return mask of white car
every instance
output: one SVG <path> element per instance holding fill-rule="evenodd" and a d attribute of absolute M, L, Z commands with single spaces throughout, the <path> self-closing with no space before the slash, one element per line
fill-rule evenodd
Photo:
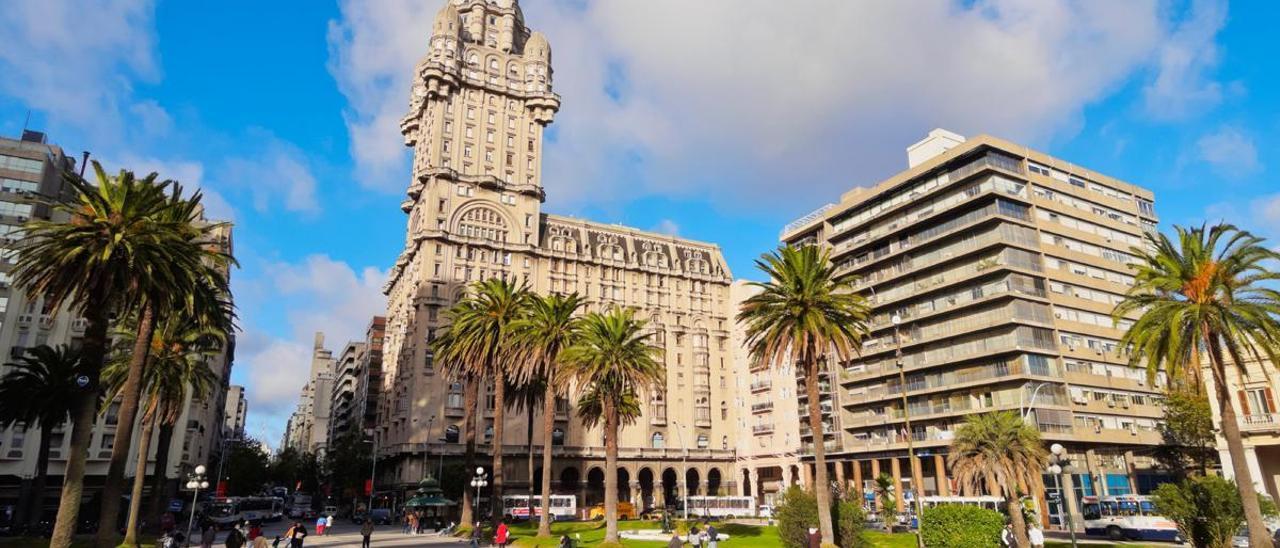
<path fill-rule="evenodd" d="M 772 518 L 774 510 L 772 506 L 768 505 L 763 505 L 758 507 L 757 512 L 757 517 L 762 518 Z"/>

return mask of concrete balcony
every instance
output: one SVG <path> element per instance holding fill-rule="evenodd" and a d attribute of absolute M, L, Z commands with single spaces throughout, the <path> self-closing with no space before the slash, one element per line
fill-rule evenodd
<path fill-rule="evenodd" d="M 1243 415 L 1240 420 L 1240 429 L 1244 432 L 1280 432 L 1280 413 L 1267 413 L 1263 414 L 1253 414 Z"/>

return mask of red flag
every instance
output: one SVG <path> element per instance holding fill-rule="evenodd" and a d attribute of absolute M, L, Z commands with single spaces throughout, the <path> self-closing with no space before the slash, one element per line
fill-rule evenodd
<path fill-rule="evenodd" d="M 365 480 L 364 491 L 365 496 L 368 496 L 372 494 L 373 486 L 373 481 L 370 479 Z"/>
<path fill-rule="evenodd" d="M 301 490 L 302 484 L 302 483 L 300 480 L 296 483 L 295 488 L 295 492 Z"/>
<path fill-rule="evenodd" d="M 227 481 L 219 481 L 216 487 L 216 497 L 225 497 L 227 492 Z"/>

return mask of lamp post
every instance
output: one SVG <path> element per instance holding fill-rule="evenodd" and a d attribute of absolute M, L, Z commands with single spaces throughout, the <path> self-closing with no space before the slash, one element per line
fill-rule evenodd
<path fill-rule="evenodd" d="M 475 475 L 471 481 L 471 485 L 475 490 L 475 496 L 473 499 L 473 515 L 476 516 L 476 524 L 479 524 L 479 513 L 478 515 L 480 493 L 482 488 L 488 485 L 487 474 L 482 467 L 477 467 L 475 470 Z"/>
<path fill-rule="evenodd" d="M 1024 421 L 1028 418 L 1030 413 L 1034 408 L 1036 398 L 1040 390 L 1041 389 L 1050 384 L 1051 383 L 1041 382 L 1034 388 L 1030 398 L 1025 408 L 1023 408 L 1021 400 L 1022 392 L 1019 392 L 1020 402 L 1019 408 L 1022 413 L 1022 418 Z"/>
<path fill-rule="evenodd" d="M 1067 477 L 1071 470 L 1070 460 L 1064 446 L 1058 443 L 1053 443 L 1050 448 L 1050 463 L 1046 471 L 1055 478 L 1055 486 L 1058 490 L 1061 499 L 1060 502 L 1061 508 L 1066 517 L 1067 526 L 1069 531 L 1073 548 L 1077 548 L 1077 543 L 1073 517 L 1070 509 L 1073 501 L 1065 497 L 1073 497 L 1074 488 L 1069 482 Z"/>
<path fill-rule="evenodd" d="M 374 487 L 376 479 L 376 465 L 378 456 L 379 444 L 379 436 L 380 432 L 376 428 L 371 429 L 373 448 L 371 455 L 371 471 L 369 483 L 369 490 L 368 501 L 366 509 L 366 516 L 372 516 L 374 496 Z"/>
<path fill-rule="evenodd" d="M 919 521 L 922 517 L 921 496 L 923 485 L 916 462 L 911 425 L 904 366 L 902 355 L 902 344 L 900 336 L 900 326 L 902 319 L 900 315 L 894 314 L 891 318 L 894 330 L 895 352 L 895 359 L 898 371 L 905 426 L 907 433 L 908 464 L 911 470 L 913 498 L 917 523 L 916 530 L 916 543 L 918 548 L 924 548 L 923 540 L 920 532 Z M 898 495 L 904 496 L 905 492 Z"/>
<path fill-rule="evenodd" d="M 199 465 L 194 468 L 194 473 L 187 476 L 188 480 L 185 485 L 186 489 L 193 491 L 193 495 L 190 510 L 190 514 L 188 526 L 186 534 L 186 546 L 190 546 L 191 533 L 193 525 L 199 490 L 209 488 L 209 483 L 206 476 L 206 467 L 203 465 Z"/>
<path fill-rule="evenodd" d="M 678 486 L 683 494 L 682 497 L 682 508 L 683 520 L 688 521 L 688 497 L 687 474 L 687 464 L 688 448 L 683 439 L 682 428 L 678 421 L 672 419 L 672 423 L 676 428 L 676 432 L 682 448 L 682 465 L 681 476 L 678 481 Z"/>
<path fill-rule="evenodd" d="M 429 417 L 426 441 L 424 445 L 423 472 L 424 470 L 424 478 L 428 475 L 427 470 L 429 470 L 430 450 L 430 441 L 433 429 L 433 425 L 436 417 L 434 414 Z M 439 480 L 438 475 L 436 480 Z"/>

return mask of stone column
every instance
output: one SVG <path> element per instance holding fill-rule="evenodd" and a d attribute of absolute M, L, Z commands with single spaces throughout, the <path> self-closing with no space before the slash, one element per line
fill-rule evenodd
<path fill-rule="evenodd" d="M 781 492 L 785 492 L 792 484 L 792 467 L 785 464 L 781 466 L 782 480 Z"/>
<path fill-rule="evenodd" d="M 949 481 L 945 466 L 945 458 L 939 454 L 934 454 L 935 476 L 935 480 L 938 485 L 938 491 L 939 495 L 945 497 L 951 495 Z"/>
<path fill-rule="evenodd" d="M 638 480 L 631 480 L 629 484 L 630 488 L 631 501 L 637 512 L 644 511 L 640 482 Z"/>
<path fill-rule="evenodd" d="M 1093 488 L 1095 496 L 1107 496 L 1108 492 L 1105 479 L 1105 475 L 1101 472 L 1098 464 L 1096 452 L 1092 449 L 1088 449 L 1085 454 L 1087 471 L 1093 484 Z"/>
<path fill-rule="evenodd" d="M 802 487 L 809 487 L 813 485 L 814 471 L 814 466 L 807 463 L 801 463 L 802 483 L 801 482 Z"/>
<path fill-rule="evenodd" d="M 1079 510 L 1079 503 L 1076 499 L 1074 488 L 1074 475 L 1080 471 L 1073 471 L 1073 473 L 1060 476 L 1061 488 L 1061 496 L 1065 498 L 1066 502 L 1066 509 L 1071 518 L 1072 527 L 1078 532 L 1084 532 L 1083 520 Z"/>
<path fill-rule="evenodd" d="M 891 459 L 891 473 L 893 480 L 895 500 L 896 502 L 896 511 L 901 514 L 904 510 L 903 489 L 901 478 L 901 468 L 899 460 L 896 456 Z"/>
<path fill-rule="evenodd" d="M 1124 453 L 1125 466 L 1131 495 L 1138 495 L 1138 488 L 1136 474 L 1136 469 L 1134 453 L 1131 450 Z"/>
<path fill-rule="evenodd" d="M 864 483 L 862 473 L 861 461 L 853 460 L 852 462 L 854 487 L 852 491 L 858 498 L 859 504 L 864 504 L 865 500 L 863 494 L 863 487 Z"/>
<path fill-rule="evenodd" d="M 1267 479 L 1263 474 L 1255 447 L 1245 447 L 1245 459 L 1253 481 L 1255 490 L 1260 493 L 1269 493 L 1270 491 L 1267 487 Z"/>
<path fill-rule="evenodd" d="M 835 478 L 841 492 L 846 494 L 848 491 L 848 486 L 845 480 L 845 463 L 840 461 L 834 462 L 835 474 Z"/>

